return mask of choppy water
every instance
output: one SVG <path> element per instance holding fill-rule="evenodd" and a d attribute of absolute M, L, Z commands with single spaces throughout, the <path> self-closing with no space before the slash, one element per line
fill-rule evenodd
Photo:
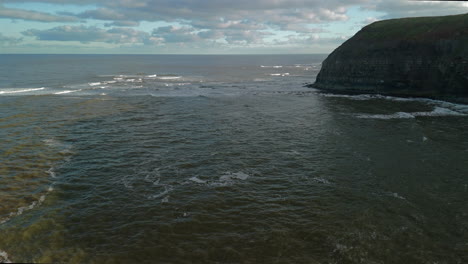
<path fill-rule="evenodd" d="M 468 106 L 438 101 L 365 95 L 351 96 L 324 94 L 302 86 L 314 80 L 324 56 L 134 56 L 0 55 L 0 262 L 121 263 L 135 262 L 158 263 L 468 263 Z"/>

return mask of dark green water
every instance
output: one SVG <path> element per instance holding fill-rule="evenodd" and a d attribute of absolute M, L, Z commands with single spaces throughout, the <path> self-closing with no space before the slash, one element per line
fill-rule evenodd
<path fill-rule="evenodd" d="M 439 101 L 369 96 L 340 96 L 324 94 L 301 86 L 314 79 L 324 56 L 122 56 L 61 56 L 4 56 L 0 69 L 10 69 L 11 76 L 2 71 L 0 97 L 0 262 L 119 263 L 467 263 L 468 257 L 468 107 Z M 67 70 L 90 64 L 84 71 L 71 72 Z M 49 63 L 38 73 L 35 65 Z"/>

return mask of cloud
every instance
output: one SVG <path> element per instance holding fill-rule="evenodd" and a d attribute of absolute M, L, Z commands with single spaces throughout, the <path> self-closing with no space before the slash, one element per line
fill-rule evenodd
<path fill-rule="evenodd" d="M 259 44 L 263 42 L 263 37 L 272 35 L 272 33 L 254 30 L 232 30 L 228 27 L 224 29 L 214 29 L 201 31 L 195 28 L 185 27 L 165 26 L 153 30 L 152 35 L 153 36 L 163 39 L 167 43 L 192 43 L 208 41 L 219 41 L 231 44 L 242 45 Z"/>
<path fill-rule="evenodd" d="M 123 13 L 113 9 L 107 8 L 97 8 L 99 9 L 92 10 L 88 10 L 79 14 L 78 17 L 83 18 L 90 18 L 100 20 L 127 20 L 127 16 Z"/>
<path fill-rule="evenodd" d="M 156 29 L 153 30 L 152 35 L 153 36 L 164 40 L 164 42 L 173 43 L 196 42 L 201 40 L 200 36 L 199 36 L 195 33 L 193 28 L 185 27 L 166 26 L 164 27 L 160 27 Z"/>
<path fill-rule="evenodd" d="M 264 42 L 264 37 L 272 35 L 272 33 L 257 31 L 248 30 L 246 31 L 228 31 L 224 32 L 226 41 L 230 44 L 244 45 L 249 44 L 260 44 Z"/>
<path fill-rule="evenodd" d="M 74 22 L 78 21 L 78 17 L 68 16 L 62 16 L 54 15 L 42 12 L 32 11 L 22 9 L 8 8 L 5 7 L 0 4 L 0 18 L 18 19 L 35 21 L 44 22 Z"/>
<path fill-rule="evenodd" d="M 289 46 L 299 46 L 320 45 L 331 45 L 336 46 L 341 44 L 348 39 L 349 39 L 349 36 L 327 37 L 322 37 L 317 34 L 307 36 L 305 35 L 289 35 L 286 40 L 277 40 L 275 41 L 275 45 L 282 46 L 284 45 Z"/>
<path fill-rule="evenodd" d="M 114 0 L 112 1 L 101 1 L 99 7 L 95 9 L 76 14 L 79 18 L 113 21 L 104 25 L 109 26 L 132 26 L 132 22 L 136 24 L 142 21 L 163 21 L 171 23 L 176 22 L 183 27 L 169 26 L 153 30 L 152 36 L 163 39 L 165 43 L 179 43 L 188 42 L 219 41 L 238 45 L 259 44 L 264 42 L 266 37 L 271 35 L 268 30 L 294 31 L 300 33 L 321 33 L 325 31 L 319 27 L 310 27 L 311 23 L 324 23 L 332 21 L 343 21 L 349 19 L 346 8 L 353 4 L 359 3 L 364 0 L 349 0 L 345 2 L 336 0 L 323 1 L 319 0 L 239 0 L 235 1 L 229 0 L 219 0 L 213 1 L 197 0 Z"/>
<path fill-rule="evenodd" d="M 288 24 L 300 24 L 321 23 L 333 21 L 340 21 L 348 19 L 345 8 L 361 2 L 364 0 L 351 0 L 345 1 L 331 0 L 327 1 L 317 0 L 239 0 L 235 1 L 229 0 L 218 0 L 214 1 L 200 0 L 104 0 L 94 2 L 98 7 L 92 10 L 88 10 L 74 15 L 78 18 L 111 21 L 117 24 L 118 21 L 126 21 L 127 25 L 131 20 L 135 23 L 143 21 L 160 21 L 184 23 L 192 27 L 203 29 L 261 30 L 268 26 L 282 28 Z M 54 0 L 35 0 L 39 2 L 49 2 L 67 4 L 79 4 L 88 3 L 91 1 L 66 0 L 62 1 Z M 4 0 L 8 2 L 22 2 L 11 0 Z"/>
<path fill-rule="evenodd" d="M 0 17 L 48 22 L 69 22 L 86 21 L 91 24 L 95 23 L 102 26 L 74 26 L 66 25 L 44 30 L 32 29 L 23 32 L 23 35 L 46 41 L 76 41 L 84 43 L 95 42 L 118 44 L 175 46 L 182 45 L 186 47 L 209 47 L 214 45 L 226 47 L 259 47 L 292 46 L 297 47 L 318 46 L 335 47 L 345 40 L 341 37 L 335 38 L 333 32 L 348 35 L 342 25 L 325 27 L 333 22 L 341 22 L 352 21 L 347 30 L 352 34 L 363 25 L 379 19 L 413 16 L 443 15 L 467 12 L 467 6 L 462 2 L 434 1 L 382 0 L 212 0 L 5 0 L 0 0 L 3 3 L 25 3 L 38 2 L 65 5 L 82 5 L 79 12 L 70 7 L 69 12 L 51 13 L 4 7 L 0 4 Z M 165 22 L 173 25 L 152 29 L 147 27 L 152 24 L 140 22 Z M 134 29 L 142 23 L 146 32 Z M 349 12 L 350 7 L 361 7 L 358 11 Z M 349 16 L 356 14 L 363 17 L 354 18 Z"/>
<path fill-rule="evenodd" d="M 346 7 L 361 2 L 357 0 L 349 0 L 344 5 L 342 1 L 331 0 L 326 2 L 318 0 L 259 0 L 255 1 L 247 0 L 218 0 L 214 1 L 198 0 L 149 0 L 129 1 L 117 0 L 110 2 L 102 2 L 103 7 L 94 10 L 84 12 L 78 15 L 82 17 L 98 19 L 140 21 L 185 21 L 196 27 L 202 27 L 207 29 L 223 27 L 262 27 L 262 24 L 281 25 L 285 23 L 315 23 L 346 20 Z"/>
<path fill-rule="evenodd" d="M 363 22 L 363 24 L 368 25 L 366 24 L 370 24 L 374 22 L 379 21 L 379 19 L 375 17 L 367 17 Z"/>
<path fill-rule="evenodd" d="M 187 23 L 196 28 L 205 29 L 212 29 L 235 30 L 257 30 L 266 29 L 265 25 L 258 22 L 252 21 L 247 19 L 237 20 L 229 20 L 227 21 L 222 18 L 212 20 L 204 20 L 191 22 Z"/>
<path fill-rule="evenodd" d="M 67 25 L 44 30 L 30 29 L 21 33 L 25 36 L 32 37 L 42 41 L 77 41 L 82 43 L 99 42 L 114 44 L 136 44 L 153 45 L 176 44 L 186 44 L 194 46 L 207 45 L 214 41 L 218 41 L 221 43 L 225 43 L 241 45 L 259 44 L 263 42 L 263 38 L 272 34 L 267 32 L 247 30 L 209 30 L 201 31 L 195 28 L 170 26 L 159 27 L 153 30 L 150 34 L 146 32 L 124 27 L 114 27 L 110 29 L 104 29 L 93 26 L 71 26 Z"/>
<path fill-rule="evenodd" d="M 128 21 L 122 20 L 124 21 L 115 21 L 111 23 L 105 23 L 104 26 L 107 27 L 111 27 L 115 26 L 120 27 L 134 27 L 139 25 L 141 23 L 134 21 Z"/>
<path fill-rule="evenodd" d="M 22 38 L 9 37 L 5 36 L 1 33 L 0 34 L 0 46 L 8 46 L 15 45 L 21 42 L 22 40 Z"/>
<path fill-rule="evenodd" d="M 214 40 L 219 39 L 223 39 L 225 36 L 224 32 L 220 30 L 209 30 L 205 31 L 201 31 L 197 34 L 200 38 L 205 39 L 212 39 Z"/>
<path fill-rule="evenodd" d="M 23 35 L 34 37 L 39 40 L 52 41 L 76 41 L 84 43 L 95 42 L 100 42 L 116 44 L 155 44 L 160 42 L 160 39 L 154 38 L 147 33 L 129 28 L 114 28 L 106 30 L 95 27 L 87 27 L 82 25 L 80 26 L 63 26 L 55 27 L 51 29 L 43 30 L 32 29 L 22 32 Z"/>
<path fill-rule="evenodd" d="M 329 32 L 329 31 L 319 27 L 310 27 L 305 24 L 287 24 L 282 27 L 281 30 L 297 32 L 298 33 L 322 33 Z"/>
<path fill-rule="evenodd" d="M 261 27 L 267 25 L 283 28 L 287 24 L 300 24 L 323 23 L 334 21 L 343 21 L 348 19 L 347 8 L 355 6 L 386 13 L 385 17 L 394 17 L 428 15 L 441 15 L 467 12 L 467 6 L 461 1 L 443 1 L 375 0 L 278 0 L 211 0 L 99 0 L 3 0 L 4 3 L 40 2 L 47 3 L 83 5 L 93 4 L 98 7 L 93 10 L 88 10 L 78 14 L 74 14 L 75 18 L 68 16 L 58 16 L 46 13 L 15 9 L 2 8 L 2 12 L 7 13 L 17 18 L 41 21 L 68 21 L 69 19 L 86 18 L 118 22 L 117 21 L 137 22 L 146 21 L 189 22 L 193 27 L 211 29 L 218 27 L 229 26 L 233 27 L 238 26 L 257 26 Z"/>
<path fill-rule="evenodd" d="M 460 14 L 468 12 L 468 7 L 465 1 L 424 1 L 396 0 L 392 1 L 382 0 L 376 0 L 372 1 L 367 1 L 368 3 L 364 4 L 362 8 L 378 11 L 386 14 L 381 18 L 387 19 L 388 18 L 415 17 L 422 16 L 432 16 L 447 15 Z"/>

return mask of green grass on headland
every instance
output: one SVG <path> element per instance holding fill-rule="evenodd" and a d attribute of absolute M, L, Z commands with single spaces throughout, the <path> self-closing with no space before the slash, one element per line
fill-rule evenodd
<path fill-rule="evenodd" d="M 363 28 L 355 37 L 356 39 L 361 40 L 381 41 L 398 39 L 401 40 L 418 40 L 422 39 L 426 40 L 435 39 L 439 39 L 456 35 L 468 38 L 468 12 L 467 14 L 447 16 L 437 17 L 423 17 L 409 18 L 393 19 L 375 22 Z"/>

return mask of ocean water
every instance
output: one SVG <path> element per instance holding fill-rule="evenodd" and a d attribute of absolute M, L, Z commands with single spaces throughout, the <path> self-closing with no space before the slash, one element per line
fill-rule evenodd
<path fill-rule="evenodd" d="M 468 263 L 468 106 L 425 99 L 402 98 L 374 95 L 334 95 L 303 87 L 313 82 L 326 55 L 239 56 L 55 55 L 0 55 L 0 262 L 117 263 Z"/>

